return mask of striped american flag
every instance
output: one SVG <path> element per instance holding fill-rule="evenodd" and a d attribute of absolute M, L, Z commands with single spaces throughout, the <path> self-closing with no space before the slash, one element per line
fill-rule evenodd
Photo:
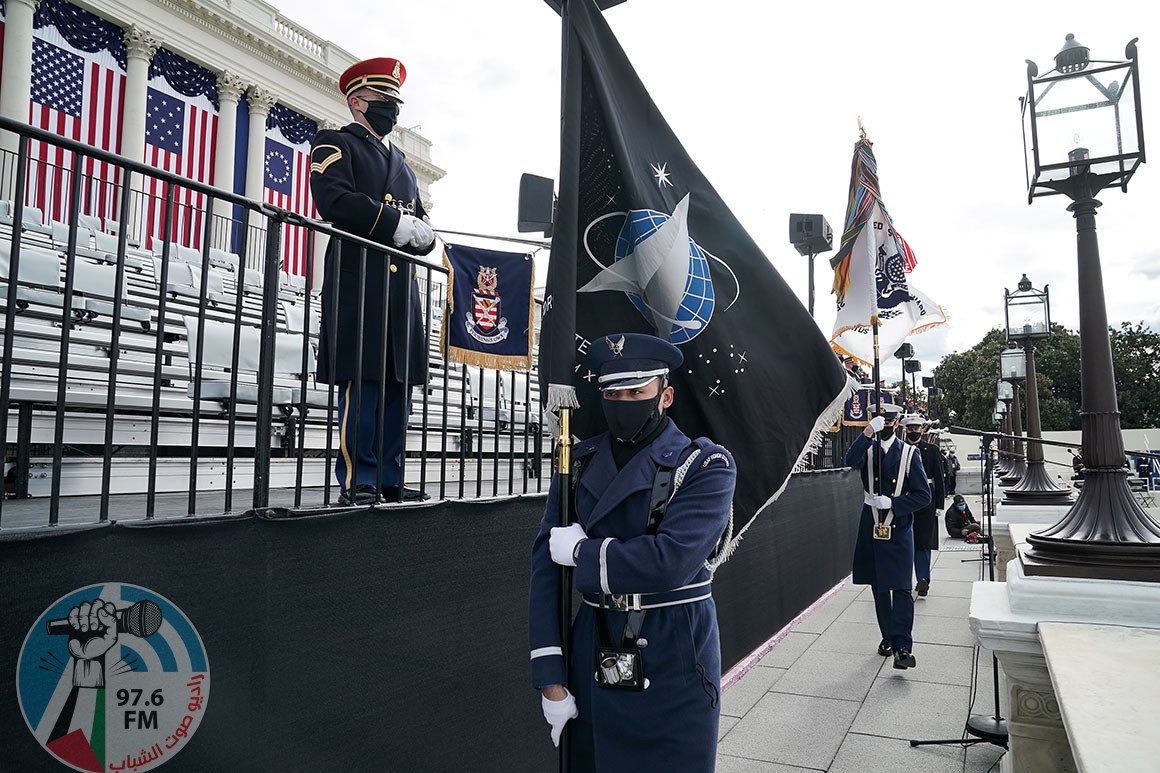
<path fill-rule="evenodd" d="M 312 218 L 317 216 L 309 190 L 310 165 L 310 142 L 291 144 L 276 127 L 267 131 L 264 160 L 264 201 L 282 208 Z M 297 226 L 285 226 L 281 237 L 282 269 L 290 274 L 305 275 L 307 267 L 306 255 L 309 245 L 307 229 Z"/>
<path fill-rule="evenodd" d="M 31 101 L 29 111 L 29 124 L 107 151 L 120 153 L 121 117 L 127 75 L 111 51 L 84 52 L 73 49 L 53 24 L 33 30 Z M 32 141 L 30 145 L 30 164 L 27 198 L 30 204 L 43 210 L 46 220 L 69 221 L 69 186 L 74 153 L 48 143 Z M 81 209 L 83 213 L 116 219 L 116 170 L 111 165 L 88 158 L 82 164 L 83 186 L 81 196 Z"/>
<path fill-rule="evenodd" d="M 193 97 L 181 95 L 160 75 L 150 80 L 147 96 L 145 162 L 157 168 L 174 173 L 198 182 L 212 185 L 216 133 L 218 117 L 216 110 L 206 95 Z M 170 241 L 186 246 L 200 249 L 207 215 L 205 196 L 180 186 L 175 189 L 175 207 L 166 230 L 162 223 L 167 183 L 150 177 L 145 183 L 145 221 L 148 247 L 159 249 L 167 229 Z"/>

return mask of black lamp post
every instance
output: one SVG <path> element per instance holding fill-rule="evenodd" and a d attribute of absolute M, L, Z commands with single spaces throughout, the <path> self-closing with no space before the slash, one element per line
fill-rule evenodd
<path fill-rule="evenodd" d="M 1011 465 L 1011 459 L 1009 453 L 1009 441 L 1000 438 L 997 448 L 997 460 L 994 470 L 995 475 L 1000 478 L 1009 472 Z M 994 409 L 994 413 L 997 429 L 1003 434 L 1010 434 L 1010 427 L 1007 420 L 1008 410 L 1008 403 L 1003 397 L 1003 393 L 1000 388 Z"/>
<path fill-rule="evenodd" d="M 1160 527 L 1137 502 L 1127 486 L 1123 440 L 1118 408 L 1095 221 L 1098 192 L 1115 184 L 1125 191 L 1130 178 L 1145 159 L 1135 38 L 1125 48 L 1126 61 L 1091 61 L 1087 49 L 1069 35 L 1052 71 L 1039 78 L 1037 65 L 1028 60 L 1028 91 L 1022 102 L 1029 203 L 1037 197 L 1062 194 L 1071 198 L 1077 233 L 1081 363 L 1081 429 L 1085 481 L 1079 497 L 1060 522 L 1028 537 L 1029 548 L 1021 556 L 1025 574 L 1160 582 Z"/>
<path fill-rule="evenodd" d="M 1036 341 L 1046 339 L 1051 334 L 1049 292 L 1047 285 L 1042 291 L 1035 289 L 1025 273 L 1013 293 L 1005 290 L 1006 331 L 1008 342 L 1021 344 L 1022 350 L 1010 347 L 1001 354 L 1002 372 L 1004 379 L 1025 379 L 1025 393 L 1028 439 L 1038 439 L 1042 437 L 1034 354 Z M 1042 444 L 1028 441 L 1026 455 L 1026 467 L 1023 477 L 1017 484 L 1006 489 L 1003 501 L 1008 504 L 1065 505 L 1072 503 L 1069 490 L 1056 484 L 1046 469 Z"/>
<path fill-rule="evenodd" d="M 1022 434 L 1021 412 L 1019 401 L 1019 386 L 1017 381 L 1010 381 L 1000 378 L 997 383 L 999 397 L 1005 404 L 1007 409 L 1005 415 L 1007 434 L 1018 436 Z M 1009 440 L 1007 446 L 1010 456 L 1010 460 L 1005 473 L 1000 476 L 999 482 L 1001 486 L 1009 486 L 1021 480 L 1025 470 L 1024 450 L 1022 442 L 1017 440 Z"/>

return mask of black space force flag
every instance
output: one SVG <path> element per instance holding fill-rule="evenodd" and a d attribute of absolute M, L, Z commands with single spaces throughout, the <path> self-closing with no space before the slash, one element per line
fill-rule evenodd
<path fill-rule="evenodd" d="M 540 364 L 549 407 L 568 403 L 567 385 L 575 385 L 580 408 L 574 413 L 573 434 L 583 438 L 605 430 L 594 373 L 586 355 L 599 337 L 612 332 L 643 332 L 667 339 L 682 350 L 685 364 L 672 379 L 677 394 L 670 414 L 689 437 L 707 436 L 730 449 L 739 465 L 734 516 L 747 525 L 760 508 L 777 496 L 819 432 L 836 423 L 853 385 L 811 317 L 683 149 L 652 100 L 592 0 L 568 0 L 560 187 L 547 281 Z"/>

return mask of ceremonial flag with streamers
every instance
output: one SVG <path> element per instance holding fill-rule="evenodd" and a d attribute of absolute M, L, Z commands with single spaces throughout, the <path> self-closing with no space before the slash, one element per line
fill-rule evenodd
<path fill-rule="evenodd" d="M 503 370 L 530 370 L 532 366 L 532 349 L 534 333 L 534 263 L 530 254 L 504 252 L 487 249 L 447 244 L 444 253 L 444 264 L 449 270 L 446 311 L 441 326 L 441 348 L 449 361 Z"/>
<path fill-rule="evenodd" d="M 212 186 L 218 105 L 215 74 L 160 47 L 156 52 L 151 64 L 146 106 L 146 162 L 155 167 Z M 168 230 L 162 222 L 166 183 L 154 178 L 146 178 L 146 247 L 159 249 L 167 229 L 170 240 L 185 246 L 200 248 L 206 216 L 206 196 L 184 187 L 175 188 L 175 207 L 170 216 Z"/>
<path fill-rule="evenodd" d="M 837 421 L 853 384 L 811 317 L 697 167 L 665 121 L 592 0 L 568 0 L 560 191 L 546 289 L 540 364 L 549 408 L 579 399 L 572 430 L 582 438 L 605 430 L 594 370 L 586 355 L 603 334 L 640 331 L 669 340 L 683 352 L 684 365 L 670 377 L 677 391 L 671 415 L 687 436 L 707 436 L 730 449 L 738 465 L 734 516 L 747 527 L 759 510 L 777 497 L 821 433 Z"/>
<path fill-rule="evenodd" d="M 121 118 L 126 78 L 123 33 L 119 27 L 62 0 L 43 0 L 35 11 L 32 50 L 29 124 L 106 151 L 120 152 Z M 45 221 L 70 221 L 69 190 L 74 154 L 55 145 L 34 140 L 29 143 L 28 203 L 42 210 Z M 81 213 L 116 218 L 117 172 L 112 165 L 89 158 L 82 161 Z"/>
<path fill-rule="evenodd" d="M 840 249 L 830 263 L 835 272 L 833 290 L 837 298 L 837 314 L 831 340 L 834 349 L 867 365 L 874 365 L 873 319 L 878 319 L 879 352 L 893 353 L 910 335 L 947 322 L 945 311 L 916 288 L 907 278 L 907 266 L 915 263 L 913 252 L 897 232 L 881 199 L 875 158 L 869 141 L 863 138 L 855 145 L 846 218 Z"/>
<path fill-rule="evenodd" d="M 271 109 L 267 121 L 264 167 L 264 198 L 266 202 L 309 218 L 317 217 L 311 196 L 309 183 L 310 171 L 310 147 L 317 129 L 315 122 L 279 104 L 274 104 Z M 301 226 L 285 225 L 282 230 L 282 269 L 290 274 L 305 275 L 307 267 L 307 249 L 310 243 L 309 232 Z"/>

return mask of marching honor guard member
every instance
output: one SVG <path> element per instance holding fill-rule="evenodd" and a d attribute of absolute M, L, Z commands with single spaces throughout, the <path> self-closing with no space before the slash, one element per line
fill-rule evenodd
<path fill-rule="evenodd" d="M 921 459 L 914 446 L 902 443 L 895 435 L 895 422 L 900 411 L 898 406 L 882 405 L 882 412 L 871 420 L 862 434 L 855 438 L 845 456 L 845 464 L 861 472 L 865 495 L 853 561 L 853 583 L 870 585 L 873 593 L 877 620 L 882 638 L 877 651 L 882 657 L 893 656 L 893 668 L 904 669 L 915 666 L 912 635 L 914 612 L 914 600 L 911 594 L 914 557 L 913 513 L 930 502 L 931 494 Z"/>
<path fill-rule="evenodd" d="M 588 352 L 598 380 L 609 431 L 582 442 L 573 449 L 573 492 L 578 523 L 559 527 L 559 476 L 553 477 L 543 521 L 533 545 L 530 596 L 530 643 L 533 686 L 541 690 L 544 714 L 556 744 L 566 723 L 572 720 L 572 760 L 576 771 L 713 771 L 716 757 L 721 660 L 718 627 L 711 586 L 715 561 L 727 539 L 736 474 L 731 453 L 707 439 L 690 440 L 665 413 L 675 398 L 668 377 L 684 360 L 676 346 L 647 334 L 614 334 L 595 341 Z M 584 597 L 571 628 L 570 664 L 564 662 L 561 646 L 560 589 L 562 566 L 575 566 L 575 587 Z"/>
<path fill-rule="evenodd" d="M 931 492 L 931 502 L 914 511 L 914 569 L 918 596 L 925 597 L 929 590 L 931 579 L 932 551 L 938 550 L 940 537 L 939 516 L 945 502 L 945 482 L 941 452 L 938 446 L 924 439 L 927 422 L 922 416 L 912 414 L 903 419 L 905 442 L 917 447 Z"/>
<path fill-rule="evenodd" d="M 367 249 L 364 282 L 360 283 L 360 245 L 332 239 L 326 251 L 317 380 L 338 386 L 339 453 L 334 466 L 343 504 L 369 504 L 382 497 L 387 501 L 427 499 L 426 493 L 401 487 L 400 458 L 403 451 L 403 417 L 410 412 L 412 385 L 426 382 L 428 356 L 420 296 L 411 264 L 395 256 Z M 434 233 L 426 221 L 415 175 L 401 151 L 386 139 L 396 124 L 402 102 L 399 90 L 407 74 L 401 62 L 392 58 L 372 58 L 349 67 L 338 81 L 354 121 L 339 130 L 319 130 L 311 150 L 311 193 L 320 216 L 342 230 L 414 255 L 428 254 L 434 246 Z M 358 301 L 363 298 L 362 348 L 358 350 Z M 380 425 L 378 400 L 385 371 L 385 397 Z M 389 292 L 384 293 L 384 279 L 389 276 Z"/>

